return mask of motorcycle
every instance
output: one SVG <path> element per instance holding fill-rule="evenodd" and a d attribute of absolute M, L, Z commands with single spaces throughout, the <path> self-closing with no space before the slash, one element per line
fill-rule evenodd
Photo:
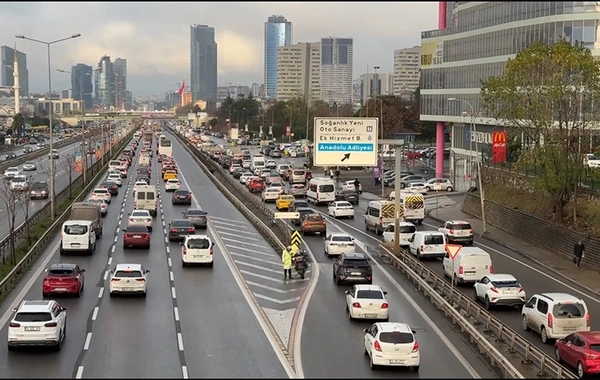
<path fill-rule="evenodd" d="M 306 278 L 305 277 L 306 270 L 308 269 L 308 263 L 305 255 L 303 251 L 302 254 L 297 256 L 293 256 L 294 264 L 294 268 L 296 272 L 300 277 L 302 279 Z"/>

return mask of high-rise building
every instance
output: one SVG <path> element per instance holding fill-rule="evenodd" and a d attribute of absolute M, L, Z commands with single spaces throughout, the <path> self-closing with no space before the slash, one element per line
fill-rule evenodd
<path fill-rule="evenodd" d="M 0 72 L 1 80 L 0 82 L 2 87 L 10 87 L 14 86 L 13 70 L 15 49 L 7 46 L 0 46 Z M 17 50 L 17 57 L 19 76 L 19 89 L 21 98 L 29 96 L 29 87 L 27 63 L 26 54 Z"/>
<path fill-rule="evenodd" d="M 353 100 L 353 38 L 344 38 L 328 37 L 321 39 L 321 71 L 320 75 L 321 85 L 321 99 L 327 102 L 334 102 L 340 104 L 346 103 L 351 104 Z"/>
<path fill-rule="evenodd" d="M 260 84 L 256 83 L 253 83 L 251 87 L 251 92 L 254 98 L 255 97 L 260 97 L 261 95 L 260 86 L 261 88 Z"/>
<path fill-rule="evenodd" d="M 193 24 L 190 28 L 190 73 L 191 89 L 193 101 L 201 100 L 213 102 L 217 100 L 217 44 L 215 38 L 215 29 L 206 25 Z"/>
<path fill-rule="evenodd" d="M 288 21 L 284 16 L 278 15 L 273 15 L 268 18 L 264 25 L 264 82 L 266 89 L 266 97 L 272 99 L 277 98 L 277 69 L 278 47 L 283 46 L 292 45 L 292 23 Z"/>
<path fill-rule="evenodd" d="M 383 95 L 393 95 L 393 74 L 389 73 L 366 73 L 360 76 L 361 86 L 361 93 L 360 98 L 361 104 L 365 104 L 368 99 L 371 98 Z"/>
<path fill-rule="evenodd" d="M 114 96 L 115 106 L 117 110 L 121 110 L 126 109 L 125 102 L 126 95 L 127 89 L 127 59 L 117 58 L 113 63 L 114 85 Z"/>
<path fill-rule="evenodd" d="M 394 51 L 393 96 L 411 97 L 419 86 L 420 74 L 420 46 L 415 46 L 415 47 L 396 50 Z"/>
<path fill-rule="evenodd" d="M 98 63 L 95 88 L 96 94 L 96 101 L 101 108 L 108 109 L 115 106 L 114 89 L 115 88 L 114 79 L 113 64 L 109 56 L 103 56 Z"/>
<path fill-rule="evenodd" d="M 71 67 L 71 87 L 73 99 L 78 100 L 83 100 L 86 109 L 91 109 L 93 106 L 93 96 L 92 98 L 93 89 L 92 80 L 93 70 L 92 66 L 87 65 L 83 63 L 79 63 Z"/>
<path fill-rule="evenodd" d="M 321 93 L 320 79 L 321 55 L 320 49 L 321 45 L 318 41 L 311 43 L 302 43 L 291 45 L 278 47 L 277 70 L 277 100 L 282 101 L 286 101 L 298 96 L 303 97 L 310 101 L 320 99 Z"/>

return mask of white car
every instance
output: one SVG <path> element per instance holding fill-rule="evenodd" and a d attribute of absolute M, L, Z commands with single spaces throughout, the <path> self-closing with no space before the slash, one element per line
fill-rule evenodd
<path fill-rule="evenodd" d="M 346 296 L 346 309 L 349 315 L 349 320 L 360 319 L 382 320 L 386 323 L 389 319 L 389 304 L 386 298 L 387 293 L 378 285 L 357 284 L 345 292 Z"/>
<path fill-rule="evenodd" d="M 451 192 L 454 190 L 454 186 L 452 182 L 448 179 L 444 178 L 434 178 L 425 182 L 424 184 L 428 192 L 429 191 L 444 191 Z"/>
<path fill-rule="evenodd" d="M 23 300 L 20 305 L 12 310 L 14 314 L 8 325 L 8 350 L 12 351 L 19 347 L 48 346 L 53 346 L 56 350 L 60 350 L 66 334 L 67 308 L 60 306 L 55 300 Z"/>
<path fill-rule="evenodd" d="M 99 204 L 97 205 L 99 205 L 101 209 L 101 213 L 104 218 L 107 214 L 108 208 L 108 203 L 103 199 L 98 198 L 94 199 L 90 198 L 86 201 L 89 203 Z"/>
<path fill-rule="evenodd" d="M 10 187 L 11 190 L 20 191 L 24 191 L 28 189 L 29 187 L 29 182 L 27 176 L 23 175 L 17 175 L 11 178 Z"/>
<path fill-rule="evenodd" d="M 336 201 L 329 204 L 328 209 L 328 215 L 335 218 L 342 217 L 347 217 L 353 219 L 355 215 L 355 210 L 351 203 L 346 201 Z"/>
<path fill-rule="evenodd" d="M 177 179 L 168 179 L 166 183 L 165 184 L 165 191 L 168 192 L 173 191 L 180 190 L 181 184 L 181 182 Z"/>
<path fill-rule="evenodd" d="M 22 169 L 24 171 L 35 171 L 36 169 L 36 164 L 30 161 L 28 161 L 23 164 Z"/>
<path fill-rule="evenodd" d="M 6 169 L 4 173 L 4 177 L 8 179 L 20 174 L 20 171 L 18 167 L 10 167 Z"/>
<path fill-rule="evenodd" d="M 365 332 L 364 341 L 364 352 L 369 358 L 370 368 L 374 370 L 379 366 L 408 367 L 414 372 L 418 372 L 420 364 L 420 356 L 419 345 L 415 338 L 416 331 L 412 330 L 409 325 L 405 323 L 387 322 L 377 322 L 367 329 L 363 330 Z"/>
<path fill-rule="evenodd" d="M 90 196 L 91 199 L 104 199 L 109 205 L 111 202 L 111 195 L 108 189 L 103 189 L 97 188 L 99 189 L 94 189 Z"/>
<path fill-rule="evenodd" d="M 229 170 L 230 174 L 234 174 L 233 173 L 236 169 L 241 168 L 241 165 L 237 164 L 231 164 L 229 168 Z"/>
<path fill-rule="evenodd" d="M 341 190 L 346 190 L 355 191 L 354 180 L 348 180 L 350 181 L 345 181 L 342 185 Z M 359 194 L 362 193 L 362 184 L 359 184 Z"/>
<path fill-rule="evenodd" d="M 271 170 L 269 169 L 261 169 L 260 173 L 257 175 L 264 180 L 267 177 L 271 175 Z"/>
<path fill-rule="evenodd" d="M 410 246 L 410 240 L 414 235 L 417 230 L 415 224 L 408 222 L 404 222 L 400 221 L 399 224 L 399 238 L 400 246 Z M 395 235 L 395 225 L 396 224 L 392 223 L 385 226 L 384 231 L 382 235 L 384 242 L 390 243 L 394 241 Z"/>
<path fill-rule="evenodd" d="M 243 172 L 239 178 L 240 183 L 245 184 L 249 178 L 254 177 L 253 173 L 249 172 Z"/>
<path fill-rule="evenodd" d="M 332 233 L 324 239 L 324 251 L 327 257 L 334 256 L 338 256 L 344 253 L 351 253 L 355 252 L 355 247 L 354 238 L 349 235 L 341 233 Z"/>
<path fill-rule="evenodd" d="M 122 185 L 122 179 L 120 173 L 114 173 L 116 174 L 111 173 L 110 175 L 109 173 L 106 180 L 112 182 L 116 183 L 118 187 L 121 187 Z"/>
<path fill-rule="evenodd" d="M 246 169 L 250 169 L 252 161 L 250 160 L 243 160 L 242 165 L 242 167 Z"/>
<path fill-rule="evenodd" d="M 139 294 L 146 298 L 147 290 L 148 273 L 151 271 L 145 269 L 141 264 L 118 264 L 110 271 L 109 288 L 109 293 L 111 297 L 118 293 L 125 294 Z"/>
<path fill-rule="evenodd" d="M 129 218 L 128 219 L 128 226 L 143 226 L 147 227 L 148 231 L 152 231 L 152 226 L 153 218 L 148 210 L 137 210 L 137 209 L 132 211 L 132 212 L 128 214 Z"/>
<path fill-rule="evenodd" d="M 187 235 L 182 243 L 181 254 L 182 252 L 182 266 L 186 266 L 194 264 L 205 264 L 213 268 L 214 258 L 213 252 L 214 248 L 214 244 L 208 235 Z"/>
<path fill-rule="evenodd" d="M 140 186 L 147 186 L 148 184 L 146 182 L 142 181 L 136 181 L 133 187 L 133 193 L 135 194 L 137 190 Z"/>
<path fill-rule="evenodd" d="M 422 183 L 409 183 L 405 186 L 407 187 L 403 190 L 413 193 L 423 194 L 427 194 L 428 191 L 426 186 Z"/>
<path fill-rule="evenodd" d="M 280 193 L 280 188 L 276 187 L 268 187 L 262 192 L 261 197 L 263 202 L 271 202 L 269 201 L 275 202 L 275 200 L 279 197 Z"/>
<path fill-rule="evenodd" d="M 271 182 L 268 186 L 270 188 L 274 188 L 278 189 L 280 195 L 285 193 L 285 187 L 283 183 L 284 182 L 279 182 L 273 181 L 275 182 Z"/>
<path fill-rule="evenodd" d="M 269 169 L 275 169 L 277 167 L 277 163 L 273 160 L 267 160 L 265 164 L 265 167 Z"/>
<path fill-rule="evenodd" d="M 520 307 L 524 305 L 527 299 L 525 290 L 515 277 L 509 274 L 489 274 L 474 284 L 473 290 L 475 299 L 483 301 L 487 310 L 495 306 L 515 306 Z"/>

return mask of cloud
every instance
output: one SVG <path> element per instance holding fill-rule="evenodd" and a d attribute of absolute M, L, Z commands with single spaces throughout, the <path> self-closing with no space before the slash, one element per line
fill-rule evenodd
<path fill-rule="evenodd" d="M 354 37 L 354 76 L 358 77 L 366 70 L 367 64 L 380 66 L 382 71 L 391 71 L 393 67 L 393 50 L 420 44 L 420 31 L 434 29 L 437 21 L 437 2 L 416 3 L 404 2 L 333 3 L 317 2 L 220 3 L 216 2 L 186 3 L 173 2 L 163 3 L 118 2 L 114 3 L 68 3 L 0 2 L 0 45 L 14 45 L 14 35 L 25 33 L 34 38 L 58 38 L 80 32 L 83 37 L 55 45 L 52 49 L 53 68 L 67 69 L 80 61 L 95 67 L 103 55 L 125 58 L 128 63 L 128 85 L 135 94 L 161 94 L 174 88 L 183 77 L 189 78 L 190 24 L 201 23 L 215 27 L 218 50 L 219 84 L 232 83 L 247 85 L 263 82 L 263 55 L 264 23 L 270 15 L 279 14 L 293 22 L 293 41 L 298 42 L 318 41 L 325 36 Z M 43 47 L 27 41 L 19 41 L 18 49 L 27 53 L 30 82 L 32 91 L 45 91 L 46 56 Z M 70 78 L 66 75 L 54 74 L 55 88 L 70 88 Z"/>

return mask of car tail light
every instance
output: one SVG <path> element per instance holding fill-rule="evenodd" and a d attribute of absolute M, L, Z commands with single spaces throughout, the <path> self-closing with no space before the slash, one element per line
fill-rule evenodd
<path fill-rule="evenodd" d="M 454 229 L 450 229 L 449 232 L 449 234 L 454 234 L 455 232 L 455 230 Z"/>
<path fill-rule="evenodd" d="M 210 248 L 210 255 L 213 255 L 214 251 L 214 247 L 212 245 Z"/>
<path fill-rule="evenodd" d="M 591 327 L 591 316 L 588 312 L 586 315 L 586 325 L 587 327 Z"/>
<path fill-rule="evenodd" d="M 171 232 L 176 232 L 179 231 L 175 228 L 171 228 Z"/>
<path fill-rule="evenodd" d="M 145 234 L 143 235 L 144 239 L 149 240 L 150 239 L 150 235 L 149 234 Z"/>
<path fill-rule="evenodd" d="M 17 328 L 21 326 L 19 323 L 11 322 L 9 325 L 9 327 L 13 328 Z"/>
<path fill-rule="evenodd" d="M 191 199 L 192 197 L 192 196 L 190 193 L 188 196 L 188 199 Z"/>
<path fill-rule="evenodd" d="M 553 318 L 552 314 L 548 314 L 547 321 L 548 328 L 553 328 Z"/>
<path fill-rule="evenodd" d="M 304 226 L 308 226 L 309 224 L 308 220 L 307 222 L 306 220 L 304 223 Z"/>
<path fill-rule="evenodd" d="M 493 265 L 491 265 L 490 264 L 489 269 L 490 274 L 493 274 L 494 273 L 493 269 Z"/>
<path fill-rule="evenodd" d="M 352 305 L 353 308 L 361 308 L 361 304 L 358 302 L 354 302 Z"/>
<path fill-rule="evenodd" d="M 469 232 L 471 234 L 473 234 L 473 229 L 470 229 Z"/>
<path fill-rule="evenodd" d="M 464 268 L 463 266 L 459 266 L 458 273 L 461 275 L 465 274 L 464 273 Z"/>
<path fill-rule="evenodd" d="M 44 323 L 44 327 L 57 327 L 57 322 L 50 322 L 45 324 Z"/>
<path fill-rule="evenodd" d="M 134 208 L 137 207 L 137 201 L 134 201 Z"/>
<path fill-rule="evenodd" d="M 124 235 L 125 240 L 126 239 L 130 239 L 132 236 L 131 234 L 127 233 Z"/>
<path fill-rule="evenodd" d="M 419 346 L 418 342 L 415 341 L 415 342 L 412 349 L 411 353 L 415 353 L 419 351 Z"/>
<path fill-rule="evenodd" d="M 131 222 L 134 222 L 134 218 L 129 218 L 130 223 Z"/>
<path fill-rule="evenodd" d="M 150 222 L 153 220 L 150 218 L 145 221 Z"/>
<path fill-rule="evenodd" d="M 141 282 L 145 282 L 145 279 L 141 278 L 142 279 L 136 279 L 136 281 Z"/>
<path fill-rule="evenodd" d="M 420 251 L 423 252 L 424 251 L 424 247 L 423 244 L 420 248 Z"/>
<path fill-rule="evenodd" d="M 382 309 L 388 309 L 389 305 L 386 303 L 382 303 L 381 308 Z"/>
<path fill-rule="evenodd" d="M 116 282 L 120 280 L 117 278 L 113 278 L 112 277 L 111 282 Z"/>
<path fill-rule="evenodd" d="M 585 354 L 586 359 L 589 359 L 594 360 L 599 358 L 599 356 L 595 354 L 589 353 L 590 352 L 586 353 Z"/>
<path fill-rule="evenodd" d="M 184 245 L 183 247 L 182 254 L 185 255 L 187 254 L 187 247 Z"/>
<path fill-rule="evenodd" d="M 489 289 L 492 290 L 490 291 L 497 293 L 498 293 L 498 290 L 495 288 L 493 287 Z"/>
<path fill-rule="evenodd" d="M 377 351 L 382 352 L 382 349 L 378 341 L 376 339 L 374 342 L 374 349 Z"/>
<path fill-rule="evenodd" d="M 192 232 L 192 233 L 196 230 L 194 228 L 190 228 L 189 227 L 188 232 Z"/>

